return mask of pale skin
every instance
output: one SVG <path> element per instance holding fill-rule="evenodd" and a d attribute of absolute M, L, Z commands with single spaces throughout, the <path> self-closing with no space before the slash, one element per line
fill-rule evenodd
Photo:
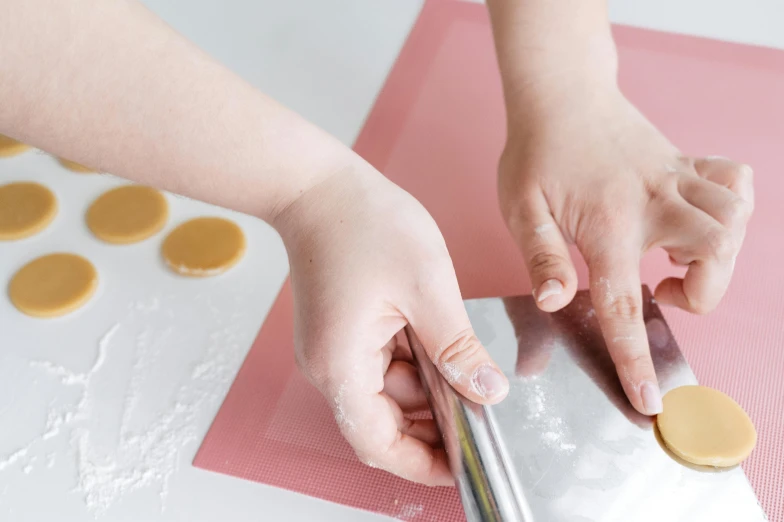
<path fill-rule="evenodd" d="M 425 399 L 407 350 L 395 340 L 403 325 L 412 324 L 431 358 L 460 393 L 479 403 L 492 404 L 504 399 L 509 386 L 472 331 L 444 240 L 425 208 L 346 147 L 259 92 L 205 55 L 135 1 L 123 0 L 0 0 L 0 132 L 61 156 L 119 176 L 260 217 L 280 232 L 289 254 L 295 303 L 295 343 L 300 369 L 331 403 L 342 432 L 364 462 L 417 482 L 448 486 L 452 481 L 433 421 L 407 421 L 403 412 L 423 407 Z M 666 280 L 655 290 L 658 300 L 702 314 L 714 308 L 725 291 L 753 204 L 750 169 L 725 159 L 686 159 L 622 97 L 615 84 L 616 60 L 602 0 L 489 1 L 504 84 L 508 116 L 508 142 L 499 167 L 499 197 L 508 225 L 526 260 L 540 308 L 553 312 L 570 302 L 577 280 L 565 244 L 573 240 L 589 261 L 595 302 L 609 349 L 632 405 L 643 413 L 655 414 L 661 404 L 639 309 L 639 256 L 647 249 L 664 246 L 676 262 L 690 266 L 685 280 Z"/>
<path fill-rule="evenodd" d="M 573 299 L 578 282 L 566 245 L 574 242 L 589 265 L 592 299 L 610 353 L 627 396 L 638 412 L 651 415 L 661 411 L 661 398 L 643 321 L 639 267 L 641 255 L 652 248 L 664 248 L 676 264 L 689 266 L 685 278 L 667 278 L 654 289 L 657 301 L 696 313 L 707 313 L 716 307 L 727 288 L 754 204 L 751 168 L 723 158 L 694 158 L 682 155 L 621 93 L 616 82 L 617 56 L 610 32 L 606 0 L 532 0 L 523 2 L 488 0 L 507 105 L 508 141 L 499 164 L 499 193 L 501 208 L 511 232 L 523 252 L 540 309 L 555 312 Z"/>

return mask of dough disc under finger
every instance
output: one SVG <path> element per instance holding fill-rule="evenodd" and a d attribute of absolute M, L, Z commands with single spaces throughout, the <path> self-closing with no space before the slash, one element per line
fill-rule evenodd
<path fill-rule="evenodd" d="M 77 309 L 87 302 L 96 290 L 98 280 L 97 273 L 93 265 L 86 259 L 78 255 L 66 253 L 56 253 L 37 258 L 21 268 L 13 277 L 8 288 L 9 297 L 14 306 L 22 312 L 33 317 L 54 317 L 64 315 Z"/>
<path fill-rule="evenodd" d="M 666 446 L 679 457 L 693 464 L 720 467 L 730 467 L 738 464 L 750 454 L 756 443 L 756 431 L 748 415 L 732 398 L 717 390 L 702 386 L 683 386 L 669 391 L 663 398 L 663 411 L 657 417 L 657 426 Z"/>
<path fill-rule="evenodd" d="M 239 226 L 228 220 L 215 217 L 203 217 L 190 220 L 180 225 L 171 232 L 163 243 L 162 252 L 165 261 L 172 270 L 183 275 L 198 277 L 217 275 L 227 270 L 240 260 L 245 250 L 245 237 Z"/>
<path fill-rule="evenodd" d="M 88 210 L 86 220 L 88 227 L 96 237 L 104 241 L 115 244 L 126 244 L 138 242 L 148 238 L 160 231 L 168 220 L 168 204 L 162 193 L 150 187 L 131 185 L 116 188 L 108 191 L 95 200 Z"/>

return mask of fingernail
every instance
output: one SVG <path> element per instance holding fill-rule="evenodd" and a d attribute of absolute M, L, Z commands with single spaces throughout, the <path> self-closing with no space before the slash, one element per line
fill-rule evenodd
<path fill-rule="evenodd" d="M 660 390 L 657 385 L 649 381 L 644 381 L 640 388 L 643 407 L 648 415 L 654 415 L 662 412 L 663 407 Z"/>
<path fill-rule="evenodd" d="M 506 379 L 500 372 L 490 365 L 484 365 L 476 370 L 472 379 L 472 383 L 475 390 L 482 397 L 488 399 L 492 399 L 500 397 L 507 394 L 508 389 L 508 383 Z"/>
<path fill-rule="evenodd" d="M 564 289 L 563 284 L 557 279 L 550 279 L 541 284 L 535 295 L 537 302 L 542 302 L 546 299 L 551 296 L 558 295 L 562 293 Z"/>

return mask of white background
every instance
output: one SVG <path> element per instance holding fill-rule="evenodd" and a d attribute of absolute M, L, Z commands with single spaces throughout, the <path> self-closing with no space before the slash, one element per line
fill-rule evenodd
<path fill-rule="evenodd" d="M 40 180 L 56 192 L 61 209 L 54 223 L 43 233 L 23 241 L 0 243 L 0 287 L 25 262 L 48 251 L 69 250 L 86 256 L 97 266 L 101 281 L 99 292 L 83 310 L 58 320 L 34 320 L 19 313 L 0 295 L 0 521 L 81 520 L 127 521 L 298 520 L 373 521 L 385 518 L 191 467 L 190 462 L 287 272 L 287 260 L 281 241 L 269 227 L 257 220 L 170 195 L 171 216 L 165 232 L 139 245 L 120 247 L 105 245 L 93 239 L 83 224 L 84 209 L 104 190 L 121 182 L 110 177 L 71 174 L 40 152 L 0 161 L 0 183 L 15 180 Z M 176 28 L 256 86 L 351 145 L 420 9 L 422 0 L 178 0 L 146 0 L 147 4 Z M 611 19 L 627 24 L 784 48 L 784 5 L 778 0 L 618 0 L 611 2 Z M 164 233 L 189 216 L 226 215 L 239 222 L 248 236 L 248 253 L 239 265 L 221 277 L 197 280 L 178 277 L 165 270 L 158 253 Z"/>

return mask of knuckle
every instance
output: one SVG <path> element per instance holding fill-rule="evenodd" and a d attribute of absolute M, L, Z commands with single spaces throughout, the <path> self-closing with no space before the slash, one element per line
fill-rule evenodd
<path fill-rule="evenodd" d="M 717 303 L 713 300 L 703 291 L 699 291 L 701 292 L 686 293 L 685 298 L 688 310 L 693 313 L 700 315 L 704 315 L 712 311 Z"/>
<path fill-rule="evenodd" d="M 637 230 L 629 223 L 634 221 L 635 210 L 631 210 L 620 206 L 613 210 L 601 209 L 592 212 L 590 216 L 580 220 L 577 224 L 576 243 L 583 255 L 595 259 L 606 257 L 608 249 L 614 247 L 625 246 L 634 241 L 637 236 Z M 612 208 L 613 204 L 608 202 L 607 206 Z"/>
<path fill-rule="evenodd" d="M 749 183 L 753 182 L 754 173 L 752 167 L 746 164 L 737 164 L 732 171 L 732 175 L 735 180 L 740 182 Z"/>
<path fill-rule="evenodd" d="M 543 279 L 547 279 L 549 275 L 556 275 L 565 261 L 560 256 L 551 252 L 542 250 L 543 251 L 534 252 L 529 261 L 529 270 L 532 275 L 534 274 L 541 275 Z"/>
<path fill-rule="evenodd" d="M 699 315 L 703 315 L 707 314 L 711 312 L 713 308 L 710 304 L 699 298 L 689 297 L 688 302 L 691 312 Z"/>
<path fill-rule="evenodd" d="M 608 310 L 607 311 L 610 317 L 628 322 L 641 318 L 642 306 L 639 300 L 634 296 L 630 294 L 620 294 L 613 297 L 609 302 Z"/>
<path fill-rule="evenodd" d="M 741 197 L 734 197 L 727 203 L 726 214 L 727 223 L 731 226 L 739 226 L 744 224 L 750 219 L 753 208 L 752 205 Z"/>
<path fill-rule="evenodd" d="M 452 339 L 443 345 L 436 353 L 434 361 L 439 368 L 461 365 L 462 363 L 475 357 L 481 351 L 481 347 L 471 329 L 466 329 L 458 334 Z"/>
<path fill-rule="evenodd" d="M 685 294 L 686 303 L 690 312 L 700 315 L 704 315 L 710 313 L 718 303 L 716 298 L 711 298 L 710 294 L 703 290 L 698 292 L 688 293 Z"/>
<path fill-rule="evenodd" d="M 624 380 L 633 385 L 647 379 L 649 375 L 655 375 L 651 358 L 649 354 L 644 352 L 636 352 L 634 353 L 623 353 L 613 357 L 614 364 L 619 375 Z"/>
<path fill-rule="evenodd" d="M 719 227 L 715 227 L 706 234 L 705 241 L 708 256 L 720 262 L 729 262 L 734 258 L 737 252 L 736 242 L 729 230 Z"/>
<path fill-rule="evenodd" d="M 633 353 L 624 353 L 620 362 L 620 366 L 631 373 L 638 374 L 642 372 L 647 372 L 652 365 L 651 357 L 648 353 L 640 352 Z"/>

